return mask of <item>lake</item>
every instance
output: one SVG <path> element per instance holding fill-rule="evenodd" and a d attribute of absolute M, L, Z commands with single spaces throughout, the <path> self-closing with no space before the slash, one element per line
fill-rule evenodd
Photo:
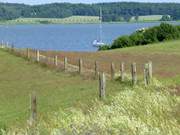
<path fill-rule="evenodd" d="M 8 42 L 9 43 L 15 45 L 15 47 L 22 48 L 34 48 L 44 50 L 51 50 L 72 51 L 95 51 L 98 49 L 92 46 L 92 42 L 96 39 L 97 39 L 99 31 L 99 25 L 97 24 L 72 24 L 64 25 L 60 24 L 62 25 L 12 25 L 8 26 L 0 25 L 0 41 Z M 122 35 L 125 35 L 130 34 L 138 29 L 145 27 L 149 27 L 161 24 L 158 22 L 154 22 L 156 23 L 130 23 L 108 24 L 103 24 L 103 32 L 102 36 L 103 42 L 109 44 L 113 42 L 113 40 Z M 180 22 L 171 22 L 174 24 L 180 24 Z"/>

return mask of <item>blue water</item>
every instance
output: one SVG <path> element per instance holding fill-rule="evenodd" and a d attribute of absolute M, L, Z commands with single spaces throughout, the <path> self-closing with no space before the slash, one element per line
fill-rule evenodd
<path fill-rule="evenodd" d="M 92 42 L 96 39 L 97 39 L 99 31 L 99 25 L 97 24 L 74 24 L 70 25 L 12 25 L 8 26 L 0 25 L 0 41 L 9 42 L 7 43 L 13 44 L 16 46 L 14 47 L 23 48 L 34 48 L 44 50 L 52 50 L 73 51 L 96 51 L 97 49 L 92 46 Z M 130 34 L 138 29 L 145 27 L 149 27 L 161 24 L 157 22 L 158 23 L 133 23 L 111 24 L 103 24 L 103 33 L 102 37 L 104 42 L 109 44 L 113 42 L 113 40 L 122 35 L 125 35 Z M 174 24 L 178 24 L 177 22 L 175 23 L 174 21 Z"/>

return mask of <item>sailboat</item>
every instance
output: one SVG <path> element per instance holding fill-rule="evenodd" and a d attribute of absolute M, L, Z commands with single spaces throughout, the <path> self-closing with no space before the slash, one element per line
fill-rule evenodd
<path fill-rule="evenodd" d="M 94 40 L 93 43 L 94 48 L 95 47 L 99 47 L 105 45 L 105 43 L 103 43 L 102 38 L 102 8 L 100 8 L 100 14 L 99 21 L 100 19 L 99 27 L 100 31 L 99 32 L 99 39 Z"/>

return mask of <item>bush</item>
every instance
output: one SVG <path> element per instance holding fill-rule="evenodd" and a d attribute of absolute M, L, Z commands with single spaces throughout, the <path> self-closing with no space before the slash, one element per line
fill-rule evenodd
<path fill-rule="evenodd" d="M 130 35 L 131 42 L 132 40 L 133 45 L 139 45 L 143 44 L 143 37 L 144 39 L 143 33 L 139 32 L 135 32 L 137 33 L 132 33 L 134 34 Z"/>
<path fill-rule="evenodd" d="M 153 27 L 153 28 L 148 29 L 144 32 L 143 36 L 143 40 L 142 44 L 148 44 L 158 42 L 158 37 L 157 39 L 158 32 L 157 31 L 157 27 Z"/>
<path fill-rule="evenodd" d="M 99 46 L 98 50 L 100 51 L 105 50 L 109 50 L 110 49 L 110 45 L 106 45 L 102 46 Z"/>
<path fill-rule="evenodd" d="M 169 15 L 163 15 L 161 19 L 161 21 L 172 21 L 173 20 L 171 16 Z"/>
<path fill-rule="evenodd" d="M 121 37 L 114 41 L 114 42 L 111 47 L 111 49 L 120 48 L 122 48 L 132 46 L 132 42 L 133 43 L 131 39 L 130 40 L 129 36 L 123 36 Z"/>
<path fill-rule="evenodd" d="M 159 41 L 169 40 L 174 39 L 176 39 L 180 37 L 180 35 L 179 31 L 177 27 L 166 23 L 161 23 L 161 24 L 157 29 L 157 35 L 158 33 L 157 37 Z"/>
<path fill-rule="evenodd" d="M 169 40 L 176 39 L 180 38 L 180 26 L 174 26 L 170 24 L 165 23 L 161 23 L 161 25 L 146 29 L 144 28 L 141 30 L 139 30 L 129 36 L 122 36 L 116 39 L 111 46 L 105 46 L 100 48 L 100 50 L 104 50 L 120 48 L 128 47 L 133 46 L 144 45 L 159 42 L 161 42 L 165 40 Z"/>

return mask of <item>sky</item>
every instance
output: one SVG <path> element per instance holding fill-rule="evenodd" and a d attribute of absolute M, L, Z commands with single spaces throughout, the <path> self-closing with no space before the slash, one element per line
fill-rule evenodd
<path fill-rule="evenodd" d="M 0 0 L 0 2 L 16 3 L 21 3 L 34 5 L 35 4 L 42 4 L 49 3 L 60 2 L 58 3 L 63 2 L 78 3 L 91 3 L 106 2 L 118 2 L 123 1 L 127 1 L 131 2 L 129 1 L 144 2 L 176 2 L 180 3 L 180 0 Z"/>

